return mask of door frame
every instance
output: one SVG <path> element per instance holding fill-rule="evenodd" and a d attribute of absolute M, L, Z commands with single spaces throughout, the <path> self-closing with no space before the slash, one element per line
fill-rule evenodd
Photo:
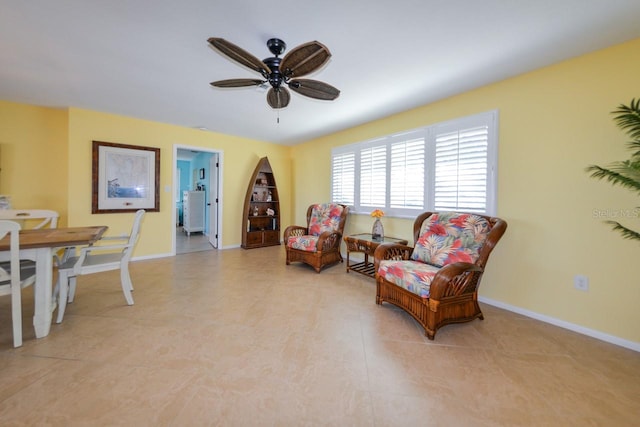
<path fill-rule="evenodd" d="M 177 192 L 177 183 L 178 181 L 177 172 L 178 150 L 187 150 L 208 153 L 217 155 L 219 166 L 216 171 L 210 171 L 209 173 L 217 172 L 217 179 L 218 189 L 207 188 L 210 198 L 214 198 L 217 191 L 218 200 L 216 228 L 218 232 L 218 242 L 217 249 L 221 249 L 222 236 L 223 204 L 223 160 L 224 154 L 222 150 L 218 149 L 178 144 L 173 144 L 173 153 L 172 164 L 173 168 L 172 191 L 172 224 L 175 226 L 177 220 L 176 216 Z M 176 233 L 172 231 L 172 255 L 176 256 Z M 210 223 L 210 232 L 215 228 Z"/>
<path fill-rule="evenodd" d="M 219 249 L 220 244 L 219 237 L 219 226 L 218 222 L 219 208 L 218 204 L 219 198 L 219 186 L 218 182 L 220 177 L 218 172 L 220 164 L 219 159 L 220 155 L 216 152 L 212 154 L 209 160 L 209 168 L 210 170 L 208 183 L 209 193 L 209 199 L 207 204 L 209 207 L 208 211 L 209 235 L 209 242 L 215 249 Z"/>

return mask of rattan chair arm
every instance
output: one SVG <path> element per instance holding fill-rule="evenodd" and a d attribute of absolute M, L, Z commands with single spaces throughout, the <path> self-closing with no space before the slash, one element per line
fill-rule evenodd
<path fill-rule="evenodd" d="M 413 251 L 413 247 L 396 243 L 383 243 L 378 246 L 374 252 L 374 271 L 377 273 L 380 261 L 385 260 L 409 260 Z"/>
<path fill-rule="evenodd" d="M 457 262 L 445 266 L 440 269 L 433 279 L 430 286 L 430 299 L 437 300 L 446 297 L 460 295 L 464 293 L 471 293 L 476 291 L 477 284 L 482 273 L 483 269 L 474 264 L 465 262 Z"/>
<path fill-rule="evenodd" d="M 284 231 L 283 238 L 285 242 L 285 244 L 289 237 L 296 236 L 300 236 L 307 235 L 309 230 L 305 227 L 294 225 L 292 225 L 287 227 Z"/>
<path fill-rule="evenodd" d="M 413 251 L 413 247 L 396 243 L 381 243 L 376 249 L 374 253 L 374 258 L 377 260 L 409 260 Z"/>
<path fill-rule="evenodd" d="M 342 239 L 342 234 L 337 231 L 325 231 L 318 236 L 318 240 L 316 246 L 316 250 L 320 250 L 325 251 L 334 248 L 339 247 Z"/>

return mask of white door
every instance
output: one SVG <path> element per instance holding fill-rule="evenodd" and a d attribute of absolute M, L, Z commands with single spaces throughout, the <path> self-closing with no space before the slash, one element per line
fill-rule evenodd
<path fill-rule="evenodd" d="M 218 153 L 213 153 L 210 158 L 209 175 L 209 186 L 208 184 L 209 191 L 208 210 L 209 216 L 208 220 L 209 224 L 209 241 L 214 248 L 218 249 L 218 225 L 219 185 L 218 178 L 219 174 L 218 159 Z"/>

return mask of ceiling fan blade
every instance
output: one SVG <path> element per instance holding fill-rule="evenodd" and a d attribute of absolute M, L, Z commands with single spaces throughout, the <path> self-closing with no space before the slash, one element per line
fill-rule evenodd
<path fill-rule="evenodd" d="M 243 65 L 264 75 L 268 75 L 271 71 L 267 65 L 257 58 L 248 52 L 232 43 L 229 42 L 221 38 L 212 38 L 207 39 L 211 46 L 231 59 Z"/>
<path fill-rule="evenodd" d="M 298 79 L 289 81 L 289 88 L 294 91 L 302 95 L 316 99 L 327 100 L 334 100 L 339 96 L 340 92 L 338 89 L 326 83 L 320 81 L 308 79 Z"/>
<path fill-rule="evenodd" d="M 313 41 L 301 45 L 288 52 L 283 58 L 280 64 L 280 71 L 287 77 L 299 77 L 310 73 L 318 69 L 328 61 L 331 55 L 327 47 L 317 41 Z"/>
<path fill-rule="evenodd" d="M 221 88 L 246 87 L 249 86 L 258 86 L 265 82 L 264 80 L 252 79 L 228 79 L 216 81 L 209 83 L 213 86 Z"/>
<path fill-rule="evenodd" d="M 273 88 L 269 89 L 267 96 L 267 101 L 270 106 L 274 109 L 278 109 L 286 107 L 289 103 L 290 99 L 290 94 L 285 87 L 282 86 L 277 89 Z"/>

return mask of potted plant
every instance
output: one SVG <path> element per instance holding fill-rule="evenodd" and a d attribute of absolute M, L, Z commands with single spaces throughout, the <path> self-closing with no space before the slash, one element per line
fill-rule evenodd
<path fill-rule="evenodd" d="M 613 112 L 615 121 L 618 127 L 625 131 L 632 138 L 628 143 L 628 148 L 632 151 L 630 159 L 622 161 L 618 161 L 611 164 L 607 167 L 603 167 L 596 165 L 591 165 L 586 168 L 592 178 L 600 179 L 604 179 L 610 182 L 614 185 L 618 185 L 640 194 L 640 100 L 632 99 L 629 106 L 622 104 Z M 616 221 L 610 220 L 605 222 L 611 225 L 613 229 L 620 232 L 624 238 L 638 240 L 640 240 L 640 232 L 631 229 L 623 225 Z M 636 208 L 628 217 L 637 217 L 640 212 L 640 208 Z"/>

